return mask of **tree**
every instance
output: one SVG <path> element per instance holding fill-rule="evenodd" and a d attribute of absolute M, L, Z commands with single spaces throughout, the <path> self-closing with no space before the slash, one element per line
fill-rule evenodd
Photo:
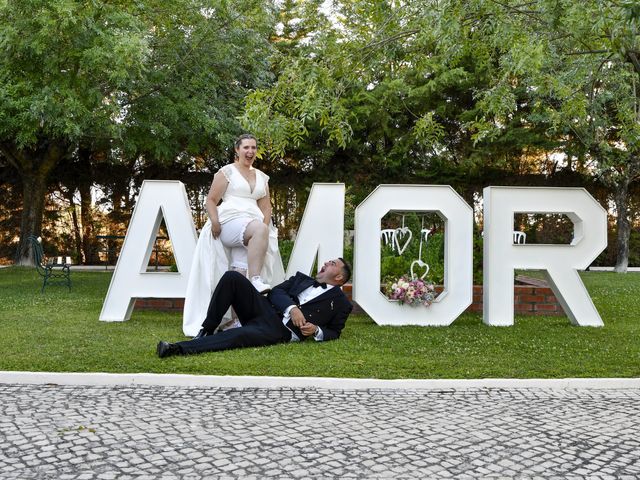
<path fill-rule="evenodd" d="M 63 158 L 78 157 L 81 164 L 96 155 L 135 158 L 143 155 L 149 163 L 174 158 L 182 152 L 220 151 L 239 129 L 235 116 L 245 90 L 269 80 L 260 57 L 268 50 L 267 38 L 273 22 L 272 7 L 268 1 L 181 0 L 169 2 L 165 0 L 126 1 L 25 0 L 20 2 L 0 2 L 0 153 L 19 173 L 23 186 L 23 206 L 20 234 L 23 253 L 27 235 L 40 233 L 45 193 L 50 174 Z M 248 52 L 257 57 L 246 59 Z M 18 261 L 29 262 L 23 255 Z M 246 29 L 247 21 L 254 28 Z"/>
<path fill-rule="evenodd" d="M 50 173 L 61 160 L 72 153 L 74 146 L 83 135 L 112 127 L 111 117 L 118 114 L 117 106 L 107 100 L 132 76 L 139 74 L 146 47 L 143 28 L 138 19 L 119 4 L 103 5 L 92 2 L 84 4 L 73 2 L 44 2 L 27 0 L 23 2 L 6 2 L 0 6 L 0 43 L 2 50 L 0 57 L 0 148 L 4 157 L 19 173 L 23 186 L 23 203 L 20 252 L 24 250 L 27 235 L 40 233 L 46 188 Z"/>
<path fill-rule="evenodd" d="M 490 88 L 480 93 L 483 115 L 478 118 L 476 139 L 490 138 L 505 129 L 505 122 L 517 112 L 514 90 L 525 88 L 530 98 L 531 112 L 525 120 L 529 126 L 545 122 L 549 125 L 548 135 L 562 140 L 562 152 L 566 154 L 566 167 L 594 175 L 613 190 L 617 213 L 617 250 L 616 271 L 625 272 L 628 266 L 630 222 L 628 211 L 630 183 L 640 177 L 640 6 L 636 1 L 592 0 L 577 2 L 566 0 L 538 0 L 526 1 L 504 0 L 448 0 L 441 3 L 442 19 L 439 30 L 441 51 L 453 54 L 458 51 L 460 42 L 501 52 L 501 60 Z"/>
<path fill-rule="evenodd" d="M 546 174 L 568 170 L 596 178 L 612 189 L 617 208 L 618 254 L 616 271 L 626 271 L 630 224 L 628 212 L 629 186 L 640 176 L 640 45 L 638 35 L 640 8 L 636 1 L 510 0 L 423 0 L 418 2 L 357 0 L 348 2 L 334 1 L 333 22 L 306 36 L 300 46 L 286 55 L 278 82 L 270 88 L 254 91 L 248 98 L 244 122 L 270 139 L 274 154 L 282 156 L 298 149 L 312 157 L 306 163 L 351 169 L 359 181 L 378 176 L 390 180 L 405 176 L 482 183 L 495 168 L 519 172 L 524 164 Z"/>
<path fill-rule="evenodd" d="M 298 2 L 314 8 L 297 8 L 297 25 L 314 26 L 303 30 L 304 36 L 287 42 L 287 49 L 280 49 L 273 62 L 278 68 L 278 81 L 268 88 L 255 90 L 247 98 L 243 123 L 268 141 L 271 156 L 286 158 L 288 167 L 300 163 L 300 169 L 317 181 L 352 178 L 354 201 L 360 201 L 375 184 L 393 182 L 454 184 L 470 201 L 494 167 L 513 169 L 523 156 L 531 157 L 554 147 L 554 140 L 545 136 L 546 125 L 541 121 L 532 128 L 523 124 L 522 119 L 530 110 L 526 89 L 517 90 L 514 100 L 521 109 L 505 122 L 504 132 L 488 139 L 477 136 L 477 119 L 483 112 L 478 92 L 490 87 L 499 62 L 499 53 L 489 47 L 461 42 L 455 55 L 441 49 L 438 28 L 442 15 L 437 1 L 414 2 L 359 0 L 333 3 L 332 20 L 327 19 L 316 2 Z"/>

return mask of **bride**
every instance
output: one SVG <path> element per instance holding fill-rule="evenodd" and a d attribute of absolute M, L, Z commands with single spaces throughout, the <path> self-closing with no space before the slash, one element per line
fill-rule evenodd
<path fill-rule="evenodd" d="M 284 271 L 277 244 L 277 230 L 271 223 L 271 206 L 268 185 L 269 177 L 253 166 L 257 151 L 257 140 L 253 135 L 243 134 L 235 142 L 235 162 L 221 168 L 215 175 L 206 200 L 206 208 L 209 218 L 202 229 L 197 243 L 187 287 L 183 315 L 183 333 L 188 336 L 196 336 L 206 316 L 207 308 L 214 289 L 223 273 L 228 270 L 237 270 L 247 276 L 260 293 L 267 293 L 273 285 L 280 283 L 284 280 Z M 240 325 L 228 312 L 222 329 Z"/>

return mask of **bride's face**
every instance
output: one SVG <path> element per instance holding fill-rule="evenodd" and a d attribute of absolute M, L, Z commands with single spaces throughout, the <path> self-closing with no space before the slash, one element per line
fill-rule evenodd
<path fill-rule="evenodd" d="M 240 146 L 235 149 L 237 160 L 240 164 L 247 166 L 251 166 L 255 158 L 257 150 L 257 145 L 255 139 L 242 139 Z"/>

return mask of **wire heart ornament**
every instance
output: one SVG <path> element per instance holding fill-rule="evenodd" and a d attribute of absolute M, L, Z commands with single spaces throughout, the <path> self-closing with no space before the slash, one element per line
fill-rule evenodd
<path fill-rule="evenodd" d="M 385 229 L 381 230 L 381 238 L 383 242 L 384 245 L 391 245 L 392 251 L 396 250 L 395 249 L 394 237 L 395 233 L 395 229 Z"/>
<path fill-rule="evenodd" d="M 422 280 L 428 273 L 430 269 L 429 265 L 422 261 L 423 260 L 417 259 L 419 260 L 415 260 L 411 263 L 410 270 L 412 280 L 418 278 L 414 272 L 414 266 L 416 265 L 420 268 L 424 268 L 424 272 L 419 278 Z"/>
<path fill-rule="evenodd" d="M 394 236 L 394 240 L 398 254 L 398 255 L 402 255 L 408 246 L 412 238 L 412 234 L 411 230 L 407 227 L 401 227 L 395 229 Z M 404 243 L 401 247 L 401 244 L 403 241 Z M 407 236 L 406 240 L 403 239 Z"/>

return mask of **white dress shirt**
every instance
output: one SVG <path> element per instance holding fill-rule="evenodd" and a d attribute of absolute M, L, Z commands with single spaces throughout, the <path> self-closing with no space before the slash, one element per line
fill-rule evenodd
<path fill-rule="evenodd" d="M 302 305 L 314 299 L 335 286 L 333 285 L 326 285 L 326 288 L 311 286 L 302 291 L 298 296 L 299 305 Z M 282 322 L 285 326 L 291 318 L 290 313 L 291 309 L 298 305 L 291 305 L 285 310 Z M 315 341 L 322 341 L 324 337 L 321 329 L 318 325 L 317 331 L 313 336 Z M 289 329 L 292 335 L 290 342 L 299 342 L 300 338 L 295 333 Z"/>

